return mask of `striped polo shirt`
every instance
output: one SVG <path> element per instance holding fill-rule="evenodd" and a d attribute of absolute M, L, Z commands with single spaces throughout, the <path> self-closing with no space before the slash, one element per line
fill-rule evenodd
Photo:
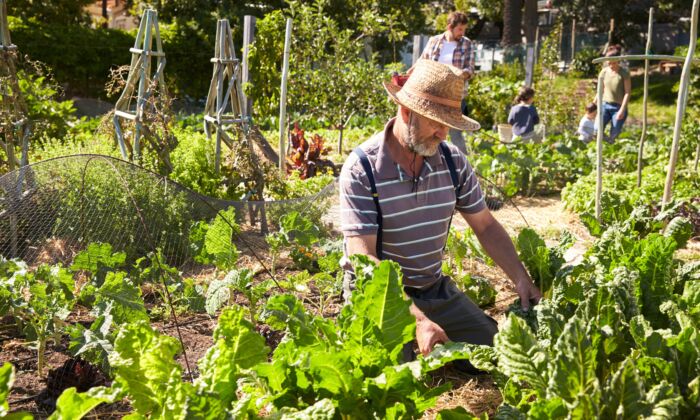
<path fill-rule="evenodd" d="M 456 208 L 463 213 L 475 213 L 485 209 L 484 197 L 476 175 L 464 155 L 452 144 L 448 143 L 458 175 L 458 187 L 455 191 L 447 164 L 438 149 L 435 155 L 425 158 L 420 174 L 415 180 L 406 174 L 391 157 L 385 139 L 394 122 L 392 118 L 382 132 L 377 133 L 359 147 L 367 154 L 372 167 L 382 213 L 382 255 L 378 258 L 396 261 L 402 268 L 405 286 L 420 288 L 428 287 L 440 279 L 442 258 L 451 216 Z M 378 233 L 377 214 L 368 179 L 357 155 L 352 153 L 345 162 L 339 179 L 340 192 L 341 230 L 346 237 Z"/>

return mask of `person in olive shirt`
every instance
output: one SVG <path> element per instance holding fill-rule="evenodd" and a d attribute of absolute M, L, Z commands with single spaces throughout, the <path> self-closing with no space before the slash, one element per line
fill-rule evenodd
<path fill-rule="evenodd" d="M 626 68 L 620 66 L 619 61 L 612 61 L 600 72 L 603 79 L 603 134 L 609 122 L 611 123 L 610 134 L 604 137 L 609 143 L 613 143 L 622 130 L 625 121 L 627 117 L 627 107 L 630 99 L 631 89 L 631 80 L 629 72 Z M 620 46 L 614 45 L 609 47 L 606 53 L 606 57 L 616 56 L 620 56 Z"/>

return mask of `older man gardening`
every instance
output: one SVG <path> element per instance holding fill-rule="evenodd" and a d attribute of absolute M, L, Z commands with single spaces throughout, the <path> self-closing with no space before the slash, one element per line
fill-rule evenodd
<path fill-rule="evenodd" d="M 449 127 L 474 131 L 480 129 L 477 122 L 462 115 L 460 107 L 464 76 L 460 69 L 430 60 L 419 60 L 403 87 L 388 83 L 384 85 L 391 99 L 399 105 L 397 115 L 386 123 L 385 128 L 358 147 L 345 162 L 340 177 L 341 226 L 344 237 L 345 255 L 364 254 L 373 259 L 395 261 L 402 267 L 404 289 L 413 302 L 410 310 L 416 319 L 416 338 L 419 349 L 424 355 L 430 352 L 435 344 L 451 341 L 491 345 L 498 325 L 454 285 L 454 281 L 441 272 L 443 251 L 453 213 L 456 208 L 471 227 L 487 252 L 512 280 L 525 308 L 541 297 L 521 262 L 507 233 L 487 209 L 477 177 L 464 154 L 444 140 Z M 346 293 L 352 286 L 352 276 L 346 276 Z"/>

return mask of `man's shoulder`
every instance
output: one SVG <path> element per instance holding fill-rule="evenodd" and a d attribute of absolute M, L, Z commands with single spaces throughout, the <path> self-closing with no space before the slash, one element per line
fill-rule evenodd
<path fill-rule="evenodd" d="M 383 130 L 376 133 L 371 136 L 357 147 L 363 151 L 367 155 L 370 160 L 374 160 L 378 152 L 383 135 Z M 353 150 L 346 159 L 343 166 L 343 170 L 348 170 L 352 171 L 360 168 L 359 158 Z"/>

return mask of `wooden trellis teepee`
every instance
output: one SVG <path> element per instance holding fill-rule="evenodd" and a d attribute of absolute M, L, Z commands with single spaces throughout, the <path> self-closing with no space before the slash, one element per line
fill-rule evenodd
<path fill-rule="evenodd" d="M 17 46 L 11 42 L 7 17 L 6 0 L 0 0 L 0 144 L 7 157 L 10 171 L 28 164 L 28 154 L 30 126 L 28 116 L 28 109 L 20 90 L 16 72 Z M 17 158 L 14 151 L 17 146 L 21 146 L 21 159 Z"/>
<path fill-rule="evenodd" d="M 134 122 L 134 130 L 131 146 L 133 160 L 139 160 L 141 153 L 141 142 L 144 131 L 144 119 L 149 100 L 158 92 L 165 95 L 164 69 L 166 61 L 162 46 L 156 10 L 146 9 L 143 14 L 134 45 L 130 50 L 132 58 L 126 84 L 115 106 L 113 121 L 117 138 L 123 159 L 130 159 L 126 141 L 120 119 L 126 119 Z"/>
<path fill-rule="evenodd" d="M 216 39 L 214 57 L 210 60 L 214 65 L 213 74 L 210 85 L 204 113 L 204 130 L 210 139 L 214 129 L 216 137 L 215 169 L 219 173 L 221 162 L 221 140 L 230 148 L 234 147 L 233 140 L 226 131 L 227 127 L 235 124 L 240 127 L 244 135 L 248 135 L 249 125 L 249 120 L 245 113 L 243 95 L 240 82 L 241 68 L 240 62 L 236 57 L 230 25 L 227 19 L 222 19 L 217 22 Z M 248 142 L 249 152 L 253 154 L 252 143 Z"/>

